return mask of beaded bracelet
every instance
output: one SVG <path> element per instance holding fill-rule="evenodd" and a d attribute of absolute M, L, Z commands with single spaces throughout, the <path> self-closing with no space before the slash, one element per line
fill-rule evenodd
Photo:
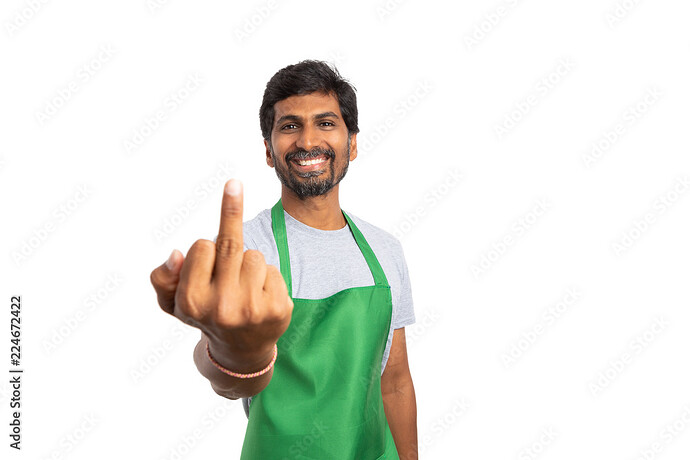
<path fill-rule="evenodd" d="M 274 344 L 274 354 L 272 359 L 268 366 L 261 370 L 257 372 L 246 374 L 236 373 L 227 369 L 222 366 L 211 356 L 208 341 L 206 347 L 207 354 L 209 358 L 216 368 L 225 373 L 231 376 L 236 378 L 245 379 L 257 377 L 262 375 L 269 371 L 273 366 L 276 360 L 277 356 L 277 344 Z"/>

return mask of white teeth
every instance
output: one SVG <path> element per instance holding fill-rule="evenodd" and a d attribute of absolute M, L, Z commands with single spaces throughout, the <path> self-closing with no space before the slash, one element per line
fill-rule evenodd
<path fill-rule="evenodd" d="M 298 160 L 298 164 L 304 166 L 321 163 L 327 160 L 323 159 L 315 159 L 313 160 Z"/>

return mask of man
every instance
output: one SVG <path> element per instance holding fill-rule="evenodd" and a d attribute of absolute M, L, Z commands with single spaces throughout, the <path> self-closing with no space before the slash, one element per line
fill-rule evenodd
<path fill-rule="evenodd" d="M 217 394 L 232 399 L 242 398 L 249 419 L 241 457 L 245 459 L 299 458 L 340 459 L 417 459 L 416 400 L 407 360 L 404 326 L 414 323 L 410 285 L 402 249 L 395 237 L 341 210 L 339 203 L 339 184 L 357 153 L 357 109 L 355 91 L 335 70 L 321 61 L 303 61 L 278 71 L 267 84 L 259 116 L 269 166 L 274 168 L 282 184 L 281 200 L 242 226 L 243 194 L 240 181 L 228 180 L 223 194 L 220 230 L 215 242 L 198 239 L 185 257 L 174 249 L 168 260 L 150 275 L 162 309 L 203 332 L 193 355 L 197 366 Z"/>

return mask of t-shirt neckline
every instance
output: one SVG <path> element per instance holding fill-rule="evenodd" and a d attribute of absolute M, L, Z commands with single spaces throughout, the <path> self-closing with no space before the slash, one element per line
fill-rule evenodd
<path fill-rule="evenodd" d="M 288 214 L 287 211 L 284 211 L 286 226 L 290 225 L 291 229 L 295 229 L 299 232 L 308 236 L 324 239 L 329 238 L 342 238 L 351 234 L 347 221 L 343 228 L 334 230 L 324 230 L 315 228 L 305 224 Z"/>

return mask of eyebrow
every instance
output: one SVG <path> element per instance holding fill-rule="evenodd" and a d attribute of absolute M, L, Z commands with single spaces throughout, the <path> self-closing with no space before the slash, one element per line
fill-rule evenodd
<path fill-rule="evenodd" d="M 276 126 L 286 121 L 301 121 L 302 117 L 295 115 L 285 115 L 276 120 Z M 339 117 L 334 112 L 330 111 L 328 112 L 320 113 L 313 116 L 313 120 L 319 120 L 325 118 L 332 117 L 338 119 Z"/>

